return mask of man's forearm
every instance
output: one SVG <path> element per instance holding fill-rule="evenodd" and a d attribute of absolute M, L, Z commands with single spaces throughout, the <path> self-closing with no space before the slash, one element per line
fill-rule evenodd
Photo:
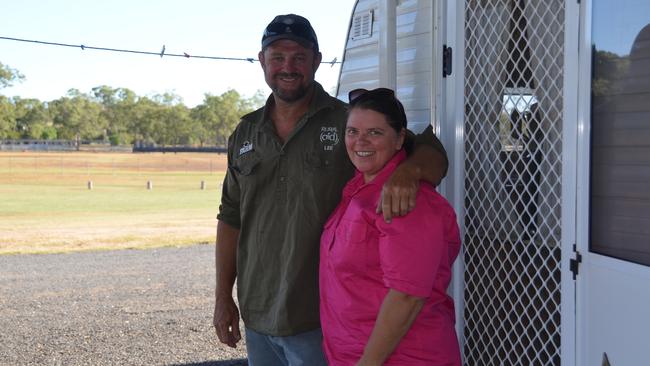
<path fill-rule="evenodd" d="M 382 212 L 386 222 L 390 222 L 393 216 L 403 216 L 414 209 L 420 180 L 424 180 L 436 186 L 439 184 L 446 173 L 447 167 L 447 160 L 445 155 L 439 150 L 430 145 L 424 144 L 418 144 L 415 149 L 408 158 L 399 165 L 385 184 L 382 190 L 381 197 L 378 203 L 377 212 Z"/>
<path fill-rule="evenodd" d="M 234 348 L 241 339 L 241 333 L 239 327 L 239 312 L 233 297 L 233 288 L 236 276 L 236 259 L 239 230 L 221 221 L 218 221 L 215 254 L 216 277 L 215 300 L 215 306 L 213 319 L 213 323 L 215 330 L 220 342 Z"/>
<path fill-rule="evenodd" d="M 414 173 L 418 176 L 420 180 L 424 180 L 436 186 L 438 186 L 445 175 L 447 170 L 447 160 L 443 154 L 443 153 L 429 145 L 418 144 L 413 152 L 404 163 L 408 165 L 410 169 L 413 169 Z"/>
<path fill-rule="evenodd" d="M 218 221 L 215 254 L 216 278 L 216 287 L 215 292 L 216 296 L 225 295 L 232 296 L 232 290 L 235 282 L 236 274 L 236 264 L 237 244 L 240 230 L 222 221 Z"/>

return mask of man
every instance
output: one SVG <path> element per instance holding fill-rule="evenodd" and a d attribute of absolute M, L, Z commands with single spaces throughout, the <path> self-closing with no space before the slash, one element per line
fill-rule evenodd
<path fill-rule="evenodd" d="M 316 34 L 307 19 L 296 14 L 276 16 L 264 31 L 259 59 L 267 82 L 272 92 L 263 108 L 244 116 L 229 140 L 228 165 L 218 218 L 216 252 L 216 280 L 214 326 L 220 341 L 234 348 L 241 338 L 239 327 L 239 312 L 231 294 L 236 279 L 241 315 L 246 326 L 246 342 L 250 365 L 326 365 L 321 348 L 322 337 L 319 318 L 318 275 L 319 240 L 323 224 L 339 201 L 342 188 L 355 171 L 347 156 L 343 141 L 346 117 L 346 104 L 327 94 L 313 78 L 321 60 Z M 404 215 L 412 208 L 420 178 L 438 184 L 446 171 L 446 155 L 430 147 L 422 146 L 398 169 L 384 189 L 384 195 L 379 207 L 388 221 L 392 215 Z"/>

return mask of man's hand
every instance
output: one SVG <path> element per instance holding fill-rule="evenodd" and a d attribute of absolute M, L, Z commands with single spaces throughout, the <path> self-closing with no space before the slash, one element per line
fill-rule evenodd
<path fill-rule="evenodd" d="M 215 305 L 213 323 L 215 330 L 220 342 L 234 348 L 241 339 L 241 335 L 239 327 L 239 312 L 232 296 L 216 296 L 215 301 Z"/>
<path fill-rule="evenodd" d="M 408 160 L 399 165 L 384 185 L 381 194 L 380 200 L 377 206 L 376 213 L 383 213 L 384 219 L 387 223 L 391 222 L 392 217 L 397 216 L 404 216 L 415 208 L 417 192 L 419 188 L 420 170 L 414 165 L 409 163 Z"/>

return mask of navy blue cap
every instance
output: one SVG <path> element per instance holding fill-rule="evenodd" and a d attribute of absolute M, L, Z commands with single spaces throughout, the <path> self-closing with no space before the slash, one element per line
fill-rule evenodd
<path fill-rule="evenodd" d="M 262 50 L 275 41 L 283 39 L 288 39 L 296 42 L 307 48 L 311 48 L 318 52 L 319 48 L 316 34 L 309 21 L 304 17 L 294 14 L 289 14 L 285 15 L 277 15 L 268 25 L 264 31 L 262 39 Z"/>

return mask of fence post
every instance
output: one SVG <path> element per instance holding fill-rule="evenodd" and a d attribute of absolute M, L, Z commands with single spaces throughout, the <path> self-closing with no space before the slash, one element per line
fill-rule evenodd
<path fill-rule="evenodd" d="M 201 190 L 205 190 L 206 188 L 206 184 L 204 180 L 202 180 L 201 183 L 200 188 Z"/>
<path fill-rule="evenodd" d="M 151 180 L 148 180 L 147 183 L 147 190 L 152 190 L 153 186 L 153 184 Z"/>

